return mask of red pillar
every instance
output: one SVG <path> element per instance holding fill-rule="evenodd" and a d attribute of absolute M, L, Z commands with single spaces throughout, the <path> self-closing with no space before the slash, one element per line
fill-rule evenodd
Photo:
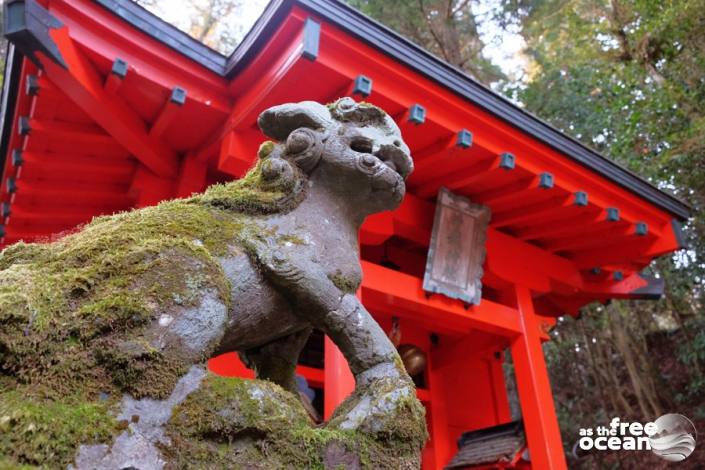
<path fill-rule="evenodd" d="M 181 160 L 179 172 L 176 185 L 176 197 L 188 197 L 193 193 L 202 191 L 206 188 L 207 168 L 206 164 L 198 160 L 192 155 L 187 155 Z"/>
<path fill-rule="evenodd" d="M 324 419 L 328 420 L 332 415 L 336 407 L 345 400 L 355 387 L 355 380 L 349 368 L 347 361 L 338 348 L 327 335 L 324 341 Z"/>
<path fill-rule="evenodd" d="M 439 365 L 436 361 L 441 351 L 437 348 L 431 350 L 427 356 L 428 386 L 431 396 L 431 400 L 428 405 L 430 416 L 427 423 L 430 436 L 430 443 L 433 448 L 434 468 L 439 470 L 444 468 L 452 457 L 455 451 L 455 444 L 449 435 L 448 422 L 448 410 L 446 406 L 447 402 L 443 388 L 442 374 Z"/>
<path fill-rule="evenodd" d="M 135 173 L 129 192 L 135 199 L 135 207 L 141 208 L 155 205 L 164 200 L 171 199 L 174 195 L 174 188 L 175 184 L 174 179 L 164 178 L 157 175 L 144 166 L 140 165 Z"/>
<path fill-rule="evenodd" d="M 495 424 L 503 424 L 511 421 L 511 416 L 510 409 L 504 377 L 502 363 L 503 365 L 503 354 L 498 357 L 494 357 L 486 359 L 488 370 L 488 374 L 491 380 L 492 393 L 494 397 L 493 403 L 494 405 L 494 412 Z"/>
<path fill-rule="evenodd" d="M 516 294 L 522 332 L 511 344 L 511 352 L 514 363 L 517 384 L 529 451 L 533 468 L 537 470 L 561 470 L 567 468 L 547 370 L 541 346 L 539 331 L 539 323 L 534 311 L 530 290 L 523 286 L 516 286 Z"/>

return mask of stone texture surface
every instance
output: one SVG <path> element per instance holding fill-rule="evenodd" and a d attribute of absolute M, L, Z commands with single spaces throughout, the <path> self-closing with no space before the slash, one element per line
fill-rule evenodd
<path fill-rule="evenodd" d="M 326 106 L 309 101 L 272 107 L 259 117 L 260 129 L 273 140 L 261 145 L 256 166 L 240 181 L 210 187 L 205 193 L 154 207 L 96 219 L 78 232 L 46 244 L 16 244 L 0 255 L 0 466 L 49 464 L 79 468 L 340 468 L 416 468 L 426 435 L 424 413 L 393 345 L 354 294 L 361 281 L 357 233 L 367 215 L 397 207 L 404 195 L 404 182 L 414 166 L 395 122 L 378 107 L 344 98 Z M 313 427 L 294 392 L 294 364 L 312 328 L 319 328 L 332 338 L 349 362 L 356 379 L 356 389 L 325 426 Z M 248 382 L 214 377 L 204 371 L 204 363 L 212 354 L 236 350 L 261 380 Z"/>

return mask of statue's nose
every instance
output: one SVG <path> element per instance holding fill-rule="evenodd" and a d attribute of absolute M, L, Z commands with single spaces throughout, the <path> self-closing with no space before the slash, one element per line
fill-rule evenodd
<path fill-rule="evenodd" d="M 413 164 L 411 158 L 402 149 L 395 145 L 384 144 L 380 145 L 376 144 L 373 147 L 373 154 L 385 164 L 400 174 L 403 178 L 407 178 L 413 170 Z"/>

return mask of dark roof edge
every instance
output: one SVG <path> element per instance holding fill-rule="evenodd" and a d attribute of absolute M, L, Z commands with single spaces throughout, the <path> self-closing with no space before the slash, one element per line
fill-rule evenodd
<path fill-rule="evenodd" d="M 6 50 L 6 58 L 2 91 L 2 97 L 0 103 L 0 186 L 4 178 L 5 165 L 13 126 L 14 116 L 17 99 L 17 94 L 21 88 L 20 84 L 21 68 L 23 56 L 20 52 L 16 50 L 13 44 L 8 42 Z"/>
<path fill-rule="evenodd" d="M 227 58 L 219 52 L 209 47 L 172 25 L 164 21 L 140 5 L 130 0 L 92 0 L 143 32 L 212 71 L 222 76 L 226 69 Z"/>
<path fill-rule="evenodd" d="M 270 0 L 268 5 L 252 27 L 247 33 L 241 42 L 235 49 L 228 59 L 225 68 L 225 75 L 231 77 L 235 75 L 247 65 L 266 44 L 269 37 L 274 34 L 279 25 L 286 17 L 294 2 L 291 0 Z"/>
<path fill-rule="evenodd" d="M 578 163 L 583 165 L 672 214 L 684 220 L 688 218 L 692 210 L 690 206 L 677 198 L 660 190 L 639 176 L 588 147 L 581 142 L 567 135 L 483 85 L 457 68 L 445 62 L 383 25 L 370 18 L 348 5 L 336 0 L 295 0 L 302 6 L 334 23 L 338 26 L 400 62 L 442 85 L 501 119 L 571 158 Z"/>
<path fill-rule="evenodd" d="M 315 14 L 323 17 L 403 64 L 413 69 L 501 119 L 569 157 L 573 160 L 659 207 L 682 220 L 688 219 L 692 210 L 690 206 L 671 195 L 660 190 L 642 178 L 565 134 L 486 87 L 456 68 L 446 63 L 393 31 L 338 0 L 272 0 L 250 31 L 228 59 L 162 20 L 131 0 L 94 0 L 137 28 L 212 71 L 224 76 L 233 74 L 245 67 L 266 43 L 267 37 L 283 20 L 293 4 L 298 4 Z"/>

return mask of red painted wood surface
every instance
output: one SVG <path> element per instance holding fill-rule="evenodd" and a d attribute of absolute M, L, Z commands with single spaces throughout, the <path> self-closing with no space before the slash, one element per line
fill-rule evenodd
<path fill-rule="evenodd" d="M 408 183 L 408 195 L 399 209 L 370 217 L 361 230 L 364 278 L 360 298 L 387 331 L 393 315 L 400 318 L 405 337 L 426 352 L 429 363 L 418 395 L 426 407 L 431 438 L 423 454 L 424 468 L 442 468 L 455 451 L 455 440 L 461 432 L 509 421 L 500 352 L 511 345 L 534 468 L 563 468 L 562 451 L 540 344 L 557 314 L 573 314 L 590 301 L 626 297 L 645 282 L 635 274 L 657 257 L 680 247 L 668 214 L 444 88 L 296 5 L 248 66 L 232 79 L 221 77 L 122 21 L 118 16 L 88 0 L 41 1 L 66 26 L 51 33 L 68 67 L 64 69 L 40 55 L 43 70 L 24 60 L 0 189 L 0 202 L 4 203 L 2 247 L 20 240 L 31 241 L 69 230 L 95 217 L 201 191 L 210 184 L 242 176 L 252 164 L 263 137 L 256 128 L 256 116 L 269 105 L 300 100 L 330 101 L 351 93 L 353 80 L 361 73 L 373 80 L 373 92 L 366 100 L 380 106 L 396 118 L 417 166 Z M 488 232 L 482 304 L 467 309 L 459 302 L 436 296 L 427 298 L 420 285 L 432 223 L 435 195 L 442 185 L 490 207 L 493 214 Z M 327 342 L 324 370 L 298 367 L 311 385 L 324 389 L 326 416 L 354 386 L 341 354 Z M 310 17 L 322 22 L 319 55 L 314 61 L 300 57 L 303 22 Z M 232 353 L 212 359 L 208 365 L 216 374 L 253 376 Z M 428 110 L 422 125 L 407 124 L 408 108 L 417 102 Z M 129 63 L 126 78 L 118 80 L 109 70 L 117 57 Z M 454 145 L 459 129 L 472 131 L 472 146 L 464 150 Z M 169 96 L 176 85 L 188 91 L 183 107 L 169 104 Z M 509 172 L 498 165 L 503 152 L 516 156 L 516 167 Z M 556 182 L 550 190 L 537 187 L 541 173 L 550 172 Z M 31 96 L 24 91 L 29 75 L 38 76 L 39 92 Z M 620 221 L 606 221 L 606 210 L 611 207 L 620 209 Z M 19 132 L 19 120 L 24 117 L 32 130 L 22 136 Z M 646 236 L 634 232 L 638 221 L 649 225 Z M 587 205 L 575 205 L 577 192 L 587 193 Z M 22 151 L 21 165 L 11 157 L 14 151 Z M 612 278 L 615 271 L 623 272 L 623 281 Z M 431 344 L 432 332 L 440 341 Z"/>
<path fill-rule="evenodd" d="M 345 358 L 336 345 L 327 337 L 324 339 L 324 375 L 325 379 L 324 396 L 324 419 L 329 419 L 338 405 L 342 403 L 355 388 L 355 381 Z"/>
<path fill-rule="evenodd" d="M 515 366 L 517 387 L 519 394 L 527 441 L 533 467 L 537 469 L 554 469 L 558 470 L 567 468 L 547 370 L 537 330 L 537 319 L 533 308 L 530 290 L 524 286 L 516 286 L 516 292 L 522 333 L 511 341 L 511 352 Z"/>

